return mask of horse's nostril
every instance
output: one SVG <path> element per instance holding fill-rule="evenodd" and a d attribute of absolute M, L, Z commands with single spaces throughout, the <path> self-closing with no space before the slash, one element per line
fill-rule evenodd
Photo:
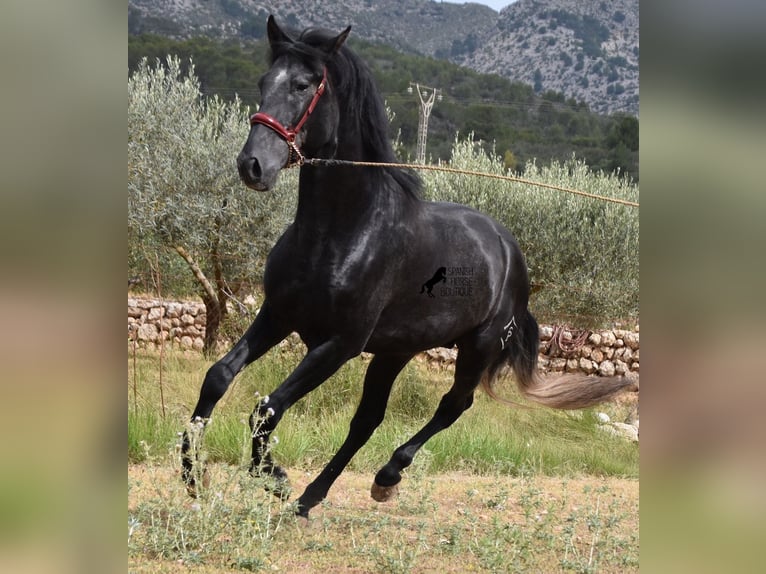
<path fill-rule="evenodd" d="M 249 188 L 259 191 L 266 191 L 272 186 L 269 182 L 264 180 L 264 175 L 262 167 L 258 159 L 254 157 L 240 156 L 237 161 L 237 166 L 241 180 Z"/>
<path fill-rule="evenodd" d="M 259 161 L 254 157 L 239 158 L 238 165 L 239 172 L 242 179 L 247 182 L 256 182 L 260 180 L 262 175 L 262 171 Z"/>
<path fill-rule="evenodd" d="M 247 160 L 247 164 L 249 173 L 253 180 L 260 180 L 261 176 L 261 167 L 257 159 L 253 157 Z"/>

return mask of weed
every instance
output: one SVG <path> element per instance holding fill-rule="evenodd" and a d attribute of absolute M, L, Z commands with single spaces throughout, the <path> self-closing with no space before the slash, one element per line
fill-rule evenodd
<path fill-rule="evenodd" d="M 208 468 L 205 450 L 201 446 L 201 438 L 207 421 L 197 420 L 191 422 L 187 427 L 194 464 L 192 471 L 197 487 L 195 499 L 189 500 L 179 478 L 174 488 L 162 490 L 158 488 L 134 507 L 129 514 L 129 555 L 143 555 L 165 560 L 174 560 L 186 565 L 205 564 L 211 555 L 232 557 L 231 566 L 238 569 L 257 570 L 264 566 L 275 536 L 294 517 L 290 509 L 264 490 L 265 482 L 244 472 L 245 465 Z M 155 458 L 147 455 L 145 464 L 149 475 L 148 484 L 158 484 L 162 481 L 155 475 L 161 472 Z M 180 448 L 174 448 L 172 454 L 176 468 L 180 468 Z M 241 434 L 240 444 L 244 446 L 250 441 L 250 432 Z"/>

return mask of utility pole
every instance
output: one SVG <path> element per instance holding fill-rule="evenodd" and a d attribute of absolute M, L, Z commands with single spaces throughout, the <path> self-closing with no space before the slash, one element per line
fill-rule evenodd
<path fill-rule="evenodd" d="M 441 90 L 410 82 L 407 92 L 412 93 L 414 87 L 421 104 L 419 115 L 418 139 L 417 141 L 416 162 L 425 164 L 426 145 L 427 135 L 428 121 L 435 99 L 442 100 Z"/>

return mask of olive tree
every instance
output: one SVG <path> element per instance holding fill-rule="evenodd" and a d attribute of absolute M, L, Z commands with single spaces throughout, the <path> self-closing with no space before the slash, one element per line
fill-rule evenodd
<path fill-rule="evenodd" d="M 174 253 L 189 271 L 208 312 L 204 351 L 210 352 L 215 348 L 220 325 L 227 312 L 226 302 L 244 285 L 258 279 L 267 253 L 294 213 L 296 177 L 282 178 L 282 189 L 268 194 L 255 194 L 239 182 L 235 160 L 247 135 L 247 113 L 238 100 L 231 102 L 203 97 L 191 61 L 185 74 L 178 58 L 169 56 L 165 62 L 158 61 L 152 67 L 145 59 L 128 81 L 128 240 L 150 252 L 157 248 Z"/>

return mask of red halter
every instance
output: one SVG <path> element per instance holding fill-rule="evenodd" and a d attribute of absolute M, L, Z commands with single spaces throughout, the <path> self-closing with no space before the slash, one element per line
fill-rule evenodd
<path fill-rule="evenodd" d="M 304 161 L 304 157 L 295 143 L 296 137 L 314 109 L 326 88 L 327 82 L 327 69 L 323 68 L 323 77 L 316 90 L 314 95 L 305 112 L 301 118 L 295 126 L 291 128 L 287 128 L 280 123 L 277 119 L 270 115 L 262 112 L 257 112 L 250 117 L 250 125 L 261 124 L 266 126 L 274 131 L 285 140 L 290 149 L 290 153 L 285 167 L 292 167 L 296 165 L 302 165 Z"/>

